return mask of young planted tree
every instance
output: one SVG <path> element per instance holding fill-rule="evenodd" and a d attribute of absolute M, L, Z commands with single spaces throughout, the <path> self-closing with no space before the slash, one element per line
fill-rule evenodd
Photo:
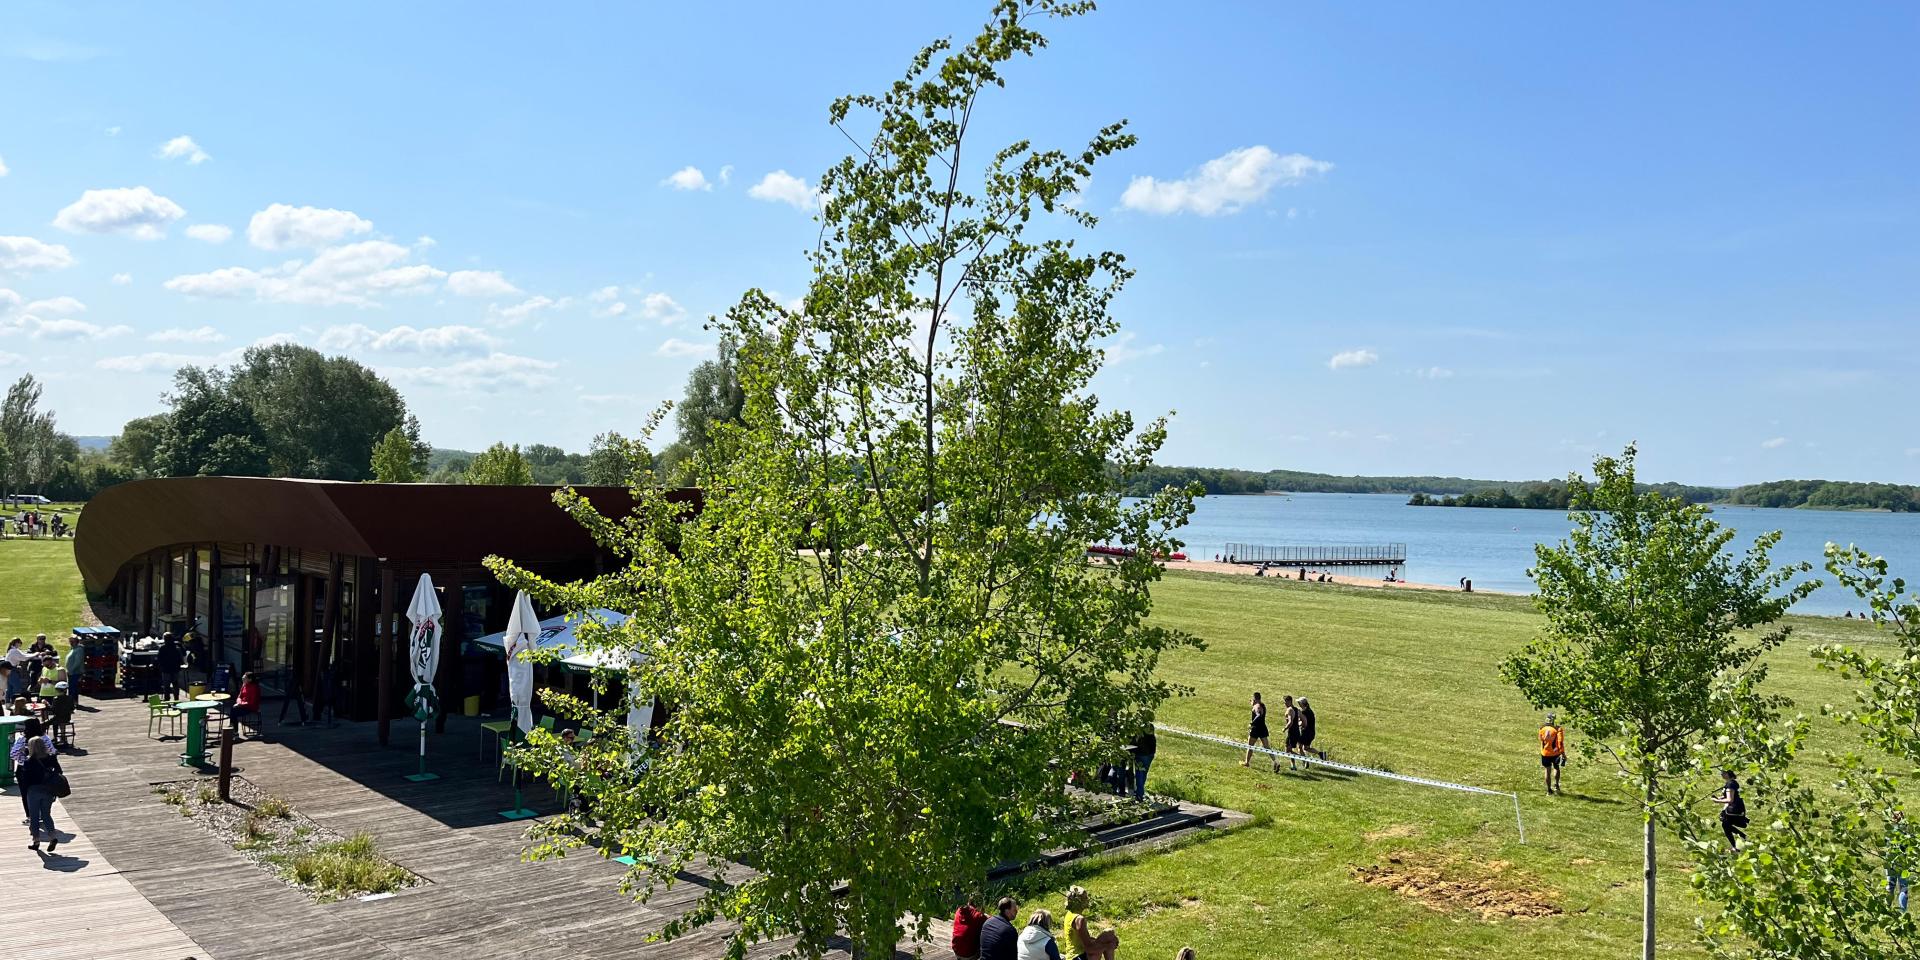
<path fill-rule="evenodd" d="M 371 472 L 375 481 L 385 483 L 414 483 L 421 478 L 415 467 L 414 446 L 403 427 L 396 426 L 384 435 L 371 452 Z"/>
<path fill-rule="evenodd" d="M 1548 621 L 1544 635 L 1502 663 L 1501 674 L 1538 708 L 1559 710 L 1592 751 L 1611 758 L 1641 809 L 1644 823 L 1643 958 L 1655 955 L 1656 826 L 1668 817 L 1661 801 L 1662 777 L 1686 769 L 1691 748 L 1721 719 L 1731 699 L 1720 694 L 1736 685 L 1749 690 L 1766 675 L 1761 656 L 1787 639 L 1789 628 L 1774 624 L 1818 583 L 1791 581 L 1811 565 L 1771 566 L 1768 554 L 1781 537 L 1778 532 L 1760 535 L 1740 558 L 1726 549 L 1735 534 L 1710 520 L 1707 508 L 1653 492 L 1635 492 L 1633 446 L 1619 458 L 1597 458 L 1591 485 L 1578 480 L 1568 540 L 1536 548 L 1536 603 Z"/>
<path fill-rule="evenodd" d="M 475 455 L 465 472 L 464 483 L 482 485 L 530 485 L 534 483 L 532 466 L 523 454 L 517 444 L 510 447 L 502 442 L 497 442 L 488 448 Z"/>
<path fill-rule="evenodd" d="M 1769 711 L 1748 702 L 1731 712 L 1696 760 L 1695 783 L 1711 782 L 1720 768 L 1736 771 L 1745 783 L 1749 805 L 1760 810 L 1738 852 L 1728 852 L 1710 815 L 1679 818 L 1682 833 L 1698 862 L 1692 885 L 1720 911 L 1701 920 L 1707 942 L 1717 956 L 1741 960 L 1864 960 L 1920 956 L 1920 923 L 1900 905 L 1901 884 L 1920 882 L 1920 836 L 1903 796 L 1903 776 L 1920 766 L 1920 605 L 1905 593 L 1904 581 L 1889 578 L 1886 561 L 1851 547 L 1827 545 L 1827 570 L 1862 598 L 1892 643 L 1865 648 L 1826 644 L 1812 651 L 1820 666 L 1858 684 L 1850 707 L 1823 709 L 1835 735 L 1825 742 L 1848 744 L 1844 750 L 1808 750 L 1813 721 L 1803 715 L 1778 725 Z"/>
<path fill-rule="evenodd" d="M 628 564 L 593 582 L 556 586 L 491 560 L 503 580 L 571 610 L 605 606 L 634 614 L 622 627 L 586 632 L 585 647 L 638 657 L 625 679 L 672 706 L 662 748 L 648 753 L 643 776 L 617 760 L 622 728 L 604 725 L 584 769 L 550 751 L 527 760 L 592 797 L 595 826 L 555 821 L 537 829 L 550 851 L 591 838 L 605 849 L 645 854 L 629 881 L 642 898 L 698 862 L 719 874 L 694 909 L 665 930 L 670 938 L 719 920 L 732 923 L 731 956 L 760 941 L 792 937 L 791 954 L 811 957 L 846 942 L 858 957 L 890 957 L 899 939 L 927 940 L 929 918 L 952 910 L 951 897 L 1006 859 L 1030 857 L 1075 829 L 1069 776 L 1105 760 L 1174 689 L 1154 675 L 1161 653 L 1196 641 L 1147 622 L 1160 555 L 1191 511 L 1191 492 L 1172 488 L 1130 505 L 1116 494 L 1106 469 L 1141 470 L 1164 439 L 1164 425 L 1101 409 L 1089 387 L 1116 326 L 1107 309 L 1128 272 L 1114 253 L 1081 253 L 1062 235 L 1095 220 L 1060 203 L 1088 180 L 1096 160 L 1133 142 L 1116 124 L 1070 154 L 1019 141 L 994 151 L 977 150 L 968 137 L 1007 64 L 1044 46 L 1036 20 L 1085 12 L 1087 4 L 1007 0 L 979 36 L 961 46 L 933 43 L 885 93 L 837 100 L 830 118 L 860 146 L 822 178 L 823 227 L 803 308 L 751 291 L 716 326 L 735 356 L 744 400 L 738 422 L 710 425 L 700 465 L 704 502 L 697 512 L 659 486 L 641 486 L 636 516 L 604 519 L 577 496 L 560 501 Z M 1113 564 L 1089 565 L 1085 547 L 1099 542 L 1136 548 Z"/>

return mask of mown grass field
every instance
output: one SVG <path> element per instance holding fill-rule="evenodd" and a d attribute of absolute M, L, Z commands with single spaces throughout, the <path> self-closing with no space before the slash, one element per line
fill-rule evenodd
<path fill-rule="evenodd" d="M 1228 749 L 1162 736 L 1150 784 L 1260 815 L 1256 824 L 1173 852 L 1079 871 L 1075 878 L 1102 899 L 1104 919 L 1118 922 L 1126 955 L 1164 958 L 1190 943 L 1206 958 L 1333 957 L 1617 958 L 1636 954 L 1640 937 L 1639 820 L 1606 768 L 1575 753 L 1560 797 L 1544 795 L 1534 737 L 1541 717 L 1497 677 L 1497 661 L 1535 635 L 1542 622 L 1525 598 L 1373 589 L 1193 573 L 1172 573 L 1155 591 L 1157 617 L 1203 638 L 1209 647 L 1168 657 L 1164 673 L 1195 691 L 1159 711 L 1162 723 L 1235 738 L 1244 736 L 1249 694 L 1258 689 L 1276 706 L 1282 693 L 1309 695 L 1317 711 L 1319 742 L 1338 760 L 1521 794 L 1529 842 L 1519 843 L 1510 801 L 1367 778 L 1273 774 L 1258 762 L 1248 771 Z M 1484 919 L 1471 909 L 1440 910 L 1355 878 L 1357 869 L 1373 866 L 1427 868 L 1491 891 L 1494 904 L 1513 898 L 1550 904 L 1557 916 Z M 1805 648 L 1825 641 L 1874 642 L 1870 627 L 1826 619 L 1796 618 L 1796 634 L 1774 659 L 1773 687 L 1809 707 L 1848 696 L 1839 679 L 1813 670 Z M 1701 912 L 1685 883 L 1685 864 L 1669 841 L 1661 891 L 1662 946 L 1674 956 L 1697 956 L 1692 920 Z"/>
<path fill-rule="evenodd" d="M 57 641 L 68 635 L 73 627 L 82 623 L 80 615 L 85 600 L 80 576 L 73 559 L 73 540 L 8 538 L 0 541 L 0 647 L 16 635 L 30 642 L 35 633 L 44 632 Z"/>
<path fill-rule="evenodd" d="M 1189 943 L 1207 960 L 1252 960 L 1285 956 L 1320 958 L 1619 958 L 1638 950 L 1640 912 L 1638 819 L 1606 768 L 1575 753 L 1563 797 L 1544 796 L 1534 740 L 1540 717 L 1496 676 L 1496 663 L 1535 634 L 1542 622 L 1524 598 L 1370 589 L 1179 571 L 1156 587 L 1157 618 L 1202 637 L 1208 648 L 1168 657 L 1164 674 L 1195 691 L 1160 710 L 1162 723 L 1233 738 L 1244 735 L 1249 694 L 1260 689 L 1275 706 L 1283 693 L 1306 694 L 1315 703 L 1322 745 L 1338 760 L 1522 794 L 1529 843 L 1519 843 L 1510 802 L 1368 778 L 1270 773 L 1261 763 L 1244 770 L 1235 751 L 1162 736 L 1151 787 L 1257 814 L 1249 827 L 1172 850 L 1025 880 L 1035 903 L 1060 911 L 1059 895 L 1068 881 L 1088 885 L 1100 899 L 1099 922 L 1118 923 L 1125 957 L 1165 958 Z M 0 540 L 0 637 L 65 634 L 77 621 L 83 598 L 70 541 Z M 1878 643 L 1866 624 L 1796 617 L 1796 635 L 1774 658 L 1773 688 L 1810 708 L 1849 696 L 1842 681 L 1814 669 L 1804 650 L 1819 642 Z M 1378 866 L 1427 869 L 1487 892 L 1495 906 L 1515 898 L 1559 912 L 1545 917 L 1486 919 L 1471 909 L 1435 909 L 1396 891 L 1362 883 L 1355 871 Z M 1669 839 L 1661 891 L 1662 946 L 1669 956 L 1700 956 L 1691 931 L 1700 909 L 1685 884 L 1685 863 Z"/>

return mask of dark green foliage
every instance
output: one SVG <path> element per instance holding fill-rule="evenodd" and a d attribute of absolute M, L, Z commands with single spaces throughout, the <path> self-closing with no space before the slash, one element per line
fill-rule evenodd
<path fill-rule="evenodd" d="M 1729 503 L 1764 507 L 1884 510 L 1894 512 L 1920 512 L 1920 486 L 1821 480 L 1781 480 L 1739 487 L 1724 499 Z"/>
<path fill-rule="evenodd" d="M 1528 481 L 1506 481 L 1427 476 L 1342 476 L 1287 470 L 1253 471 L 1224 468 L 1156 466 L 1122 476 L 1115 470 L 1115 479 L 1126 496 L 1144 496 L 1170 485 L 1180 487 L 1200 483 L 1208 495 L 1313 492 L 1369 494 L 1407 494 L 1415 496 L 1414 505 L 1523 506 L 1564 509 L 1571 498 L 1564 480 Z M 1641 491 L 1651 490 L 1690 502 L 1710 502 L 1726 496 L 1727 489 L 1669 483 L 1639 485 Z M 1499 502 L 1501 491 L 1521 490 L 1518 495 L 1508 494 L 1513 503 Z M 1456 502 L 1442 500 L 1448 495 L 1473 498 Z"/>

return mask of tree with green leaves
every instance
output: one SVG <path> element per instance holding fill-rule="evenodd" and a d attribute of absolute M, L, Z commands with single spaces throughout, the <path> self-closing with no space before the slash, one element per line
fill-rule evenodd
<path fill-rule="evenodd" d="M 145 477 L 161 475 L 158 463 L 158 452 L 169 428 L 169 414 L 161 413 L 132 419 L 125 424 L 119 434 L 113 438 L 108 447 L 109 458 L 135 475 Z"/>
<path fill-rule="evenodd" d="M 155 453 L 155 465 L 166 476 L 220 475 L 233 476 L 271 476 L 265 434 L 250 410 L 229 388 L 227 373 L 216 368 L 185 367 L 176 371 L 173 390 L 165 397 L 170 406 L 166 432 Z"/>
<path fill-rule="evenodd" d="M 5 448 L 5 456 L 0 462 L 0 493 L 38 491 L 51 479 L 66 449 L 62 442 L 72 444 L 71 438 L 58 433 L 53 414 L 38 408 L 44 386 L 31 374 L 24 374 L 12 384 L 0 404 L 0 446 Z"/>
<path fill-rule="evenodd" d="M 385 435 L 375 446 L 372 452 L 370 465 L 374 480 L 384 483 L 412 483 L 420 480 L 420 474 L 416 468 L 415 446 L 404 427 L 396 426 Z"/>
<path fill-rule="evenodd" d="M 475 455 L 465 472 L 464 483 L 486 485 L 530 485 L 535 482 L 532 467 L 517 444 L 510 447 L 502 442 L 497 442 L 485 450 Z"/>
<path fill-rule="evenodd" d="M 1838 581 L 1864 599 L 1876 626 L 1890 635 L 1891 650 L 1828 644 L 1811 651 L 1820 667 L 1856 684 L 1851 706 L 1821 708 L 1831 732 L 1821 742 L 1847 746 L 1816 751 L 1808 747 L 1815 722 L 1803 714 L 1781 724 L 1764 699 L 1735 697 L 1727 716 L 1695 757 L 1690 784 L 1677 790 L 1678 823 L 1695 861 L 1692 885 L 1720 911 L 1700 921 L 1714 955 L 1731 960 L 1865 960 L 1920 956 L 1920 924 L 1897 902 L 1898 878 L 1910 887 L 1920 879 L 1920 828 L 1910 820 L 1920 809 L 1903 800 L 1913 770 L 1920 766 L 1920 604 L 1907 594 L 1904 581 L 1889 577 L 1887 561 L 1857 548 L 1828 545 L 1826 567 Z M 1734 771 L 1745 784 L 1749 808 L 1758 811 L 1738 852 L 1727 850 L 1710 812 L 1701 815 L 1685 801 L 1702 796 L 1721 769 Z"/>
<path fill-rule="evenodd" d="M 1108 306 L 1130 273 L 1116 253 L 1080 253 L 1068 236 L 1095 218 L 1062 202 L 1090 177 L 1095 161 L 1134 142 L 1116 123 L 1071 153 L 1020 142 L 984 151 L 968 140 L 1006 65 L 1044 46 L 1037 21 L 1083 13 L 1089 4 L 1005 0 L 976 39 L 928 46 L 885 93 L 836 100 L 829 116 L 860 148 L 822 177 L 823 228 L 804 305 L 791 307 L 756 289 L 713 324 L 732 351 L 744 397 L 739 422 L 709 425 L 700 510 L 650 475 L 632 517 L 602 517 L 579 495 L 559 501 L 625 563 L 593 582 L 554 585 L 496 558 L 488 562 L 506 584 L 530 590 L 551 607 L 629 611 L 624 626 L 584 630 L 583 647 L 637 660 L 620 674 L 632 689 L 672 704 L 662 749 L 649 752 L 643 776 L 622 762 L 624 728 L 558 696 L 549 700 L 588 717 L 598 752 L 576 766 L 536 730 L 522 761 L 592 798 L 593 824 L 558 817 L 534 829 L 544 855 L 590 839 L 606 851 L 643 855 L 628 880 L 643 898 L 697 863 L 719 874 L 697 906 L 664 930 L 670 938 L 719 920 L 735 925 L 728 953 L 737 958 L 754 942 L 793 936 L 792 954 L 817 958 L 844 934 L 858 958 L 890 957 L 902 936 L 921 943 L 955 891 L 980 882 L 996 863 L 1027 858 L 1074 835 L 1081 811 L 1067 781 L 1109 759 L 1174 688 L 1154 674 L 1162 653 L 1197 641 L 1148 621 L 1158 562 L 1192 509 L 1192 491 L 1173 487 L 1131 504 L 1116 493 L 1106 469 L 1142 470 L 1165 438 L 1165 425 L 1102 409 L 1089 387 L 1116 326 Z M 1086 562 L 1090 542 L 1135 548 L 1111 565 Z"/>
<path fill-rule="evenodd" d="M 610 431 L 594 436 L 586 457 L 584 482 L 593 485 L 625 486 L 635 483 L 638 474 L 652 467 L 652 459 L 642 441 L 628 438 L 617 432 Z"/>
<path fill-rule="evenodd" d="M 1502 663 L 1501 672 L 1535 707 L 1560 711 L 1568 725 L 1583 735 L 1587 751 L 1612 760 L 1644 817 L 1643 959 L 1655 956 L 1656 827 L 1672 813 L 1662 802 L 1662 780 L 1687 768 L 1692 747 L 1723 717 L 1729 688 L 1751 689 L 1766 675 L 1761 656 L 1785 641 L 1790 629 L 1776 622 L 1818 582 L 1791 582 L 1811 565 L 1772 566 L 1768 556 L 1781 534 L 1763 534 L 1737 560 L 1727 548 L 1735 534 L 1711 521 L 1707 508 L 1652 492 L 1636 492 L 1634 481 L 1635 448 L 1629 445 L 1620 458 L 1597 457 L 1592 484 L 1570 477 L 1575 492 L 1571 535 L 1557 545 L 1538 544 L 1536 566 L 1528 572 L 1537 583 L 1536 604 L 1546 618 L 1545 634 Z"/>
<path fill-rule="evenodd" d="M 361 481 L 370 478 L 370 451 L 393 428 L 410 426 L 405 402 L 390 384 L 359 362 L 343 356 L 327 356 L 304 346 L 284 343 L 252 347 L 217 379 L 259 427 L 256 440 L 266 451 L 269 476 Z M 179 424 L 177 428 L 190 432 L 205 432 L 199 425 Z M 412 426 L 412 439 L 417 442 L 417 424 Z"/>

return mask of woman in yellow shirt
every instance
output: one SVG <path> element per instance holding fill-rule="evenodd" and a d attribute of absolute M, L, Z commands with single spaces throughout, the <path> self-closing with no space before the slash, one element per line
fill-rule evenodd
<path fill-rule="evenodd" d="M 1085 888 L 1076 885 L 1069 888 L 1066 899 L 1067 911 L 1066 915 L 1067 937 L 1073 956 L 1073 960 L 1115 960 L 1118 943 L 1117 935 L 1112 929 L 1094 935 L 1086 916 L 1091 907 L 1091 895 Z"/>

